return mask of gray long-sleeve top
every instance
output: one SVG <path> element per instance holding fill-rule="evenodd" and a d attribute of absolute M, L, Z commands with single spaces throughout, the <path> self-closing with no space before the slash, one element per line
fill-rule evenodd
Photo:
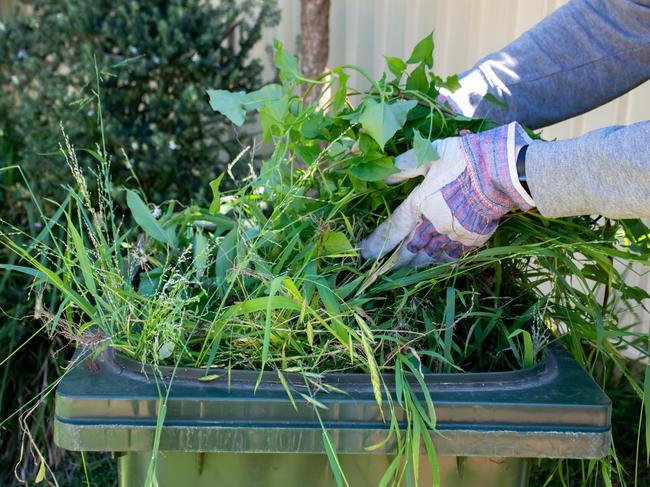
<path fill-rule="evenodd" d="M 546 18 L 503 49 L 484 58 L 460 77 L 461 88 L 449 96 L 465 115 L 488 118 L 503 123 L 517 121 L 533 128 L 539 128 L 584 113 L 613 99 L 650 79 L 650 0 L 573 0 Z M 529 186 L 536 205 L 542 214 L 553 217 L 586 214 L 601 214 L 615 218 L 650 217 L 650 120 L 627 126 L 615 126 L 596 130 L 575 139 L 550 142 L 535 141 L 529 146 L 526 156 L 526 168 Z M 505 109 L 482 98 L 488 92 L 507 105 Z"/>

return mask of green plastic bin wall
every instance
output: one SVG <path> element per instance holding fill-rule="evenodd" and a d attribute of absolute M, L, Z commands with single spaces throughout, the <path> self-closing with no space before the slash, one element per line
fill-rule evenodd
<path fill-rule="evenodd" d="M 611 401 L 565 350 L 552 346 L 546 354 L 544 362 L 526 371 L 474 374 L 432 374 L 425 376 L 437 413 L 437 431 L 431 433 L 440 458 L 443 487 L 526 487 L 530 459 L 543 457 L 560 458 L 598 458 L 608 454 L 611 432 Z M 335 485 L 322 442 L 322 430 L 310 404 L 299 400 L 295 411 L 275 373 L 265 373 L 259 388 L 254 390 L 259 373 L 246 371 L 213 371 L 221 377 L 208 383 L 197 380 L 206 371 L 197 369 L 177 369 L 169 396 L 158 461 L 157 477 L 160 487 L 247 486 L 318 487 Z M 150 372 L 142 375 L 141 366 L 107 349 L 88 368 L 83 360 L 60 383 L 56 397 L 55 440 L 59 446 L 73 451 L 113 451 L 118 462 L 120 487 L 142 486 L 151 455 L 159 403 L 158 390 Z M 325 380 L 346 392 L 321 394 L 316 398 L 329 408 L 321 413 L 351 487 L 376 485 L 390 462 L 394 445 L 389 442 L 370 453 L 366 448 L 385 439 L 387 429 L 373 395 L 369 377 L 363 374 L 328 374 Z M 421 458 L 420 485 L 431 485 L 428 459 Z M 302 378 L 288 376 L 294 387 L 300 389 Z M 388 375 L 383 379 L 391 388 L 393 377 Z M 171 371 L 165 368 L 162 374 L 168 377 Z"/>

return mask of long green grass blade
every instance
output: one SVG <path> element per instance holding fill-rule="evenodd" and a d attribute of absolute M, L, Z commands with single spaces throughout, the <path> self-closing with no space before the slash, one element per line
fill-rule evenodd
<path fill-rule="evenodd" d="M 647 455 L 646 460 L 646 464 L 650 463 L 650 365 L 646 365 L 645 372 L 645 376 L 643 380 L 643 402 L 645 410 L 645 442 Z"/>
<path fill-rule="evenodd" d="M 444 333 L 444 352 L 445 364 L 444 368 L 445 372 L 450 372 L 450 365 L 453 361 L 451 354 L 452 343 L 454 334 L 455 304 L 456 290 L 452 287 L 448 287 L 446 293 L 444 323 L 445 328 Z"/>
<path fill-rule="evenodd" d="M 79 265 L 84 279 L 85 284 L 91 294 L 95 299 L 99 299 L 97 288 L 95 284 L 95 279 L 92 265 L 88 256 L 87 249 L 80 234 L 75 227 L 70 218 L 69 215 L 66 215 L 68 223 L 68 231 L 74 246 L 75 256 L 79 261 Z"/>

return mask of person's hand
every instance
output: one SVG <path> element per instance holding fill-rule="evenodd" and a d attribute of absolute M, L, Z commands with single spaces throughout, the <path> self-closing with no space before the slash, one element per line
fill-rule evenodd
<path fill-rule="evenodd" d="M 396 165 L 400 172 L 386 179 L 387 184 L 394 184 L 416 176 L 425 176 L 423 182 L 415 188 L 403 203 L 368 237 L 359 244 L 362 256 L 367 259 L 378 259 L 401 244 L 395 267 L 407 265 L 418 267 L 454 260 L 466 251 L 484 244 L 495 230 L 500 218 L 515 207 L 527 211 L 535 204 L 518 180 L 515 157 L 520 147 L 529 143 L 530 139 L 520 125 L 515 122 L 482 133 L 444 139 L 432 142 L 441 158 L 418 166 L 414 151 L 410 150 L 396 158 Z"/>

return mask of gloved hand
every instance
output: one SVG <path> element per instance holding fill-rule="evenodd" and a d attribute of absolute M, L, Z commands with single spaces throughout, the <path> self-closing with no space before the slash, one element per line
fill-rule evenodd
<path fill-rule="evenodd" d="M 425 176 L 423 182 L 415 188 L 403 203 L 368 237 L 360 243 L 361 254 L 365 259 L 378 258 L 393 250 L 398 244 L 402 244 L 395 267 L 407 265 L 418 267 L 454 260 L 470 249 L 484 244 L 495 230 L 500 218 L 515 207 L 526 211 L 534 206 L 534 202 L 518 180 L 516 165 L 517 150 L 531 141 L 521 126 L 514 122 L 482 133 L 444 139 L 432 142 L 441 158 L 418 166 L 414 151 L 410 150 L 396 158 L 396 165 L 400 172 L 386 179 L 387 184 L 394 184 L 416 176 Z"/>

